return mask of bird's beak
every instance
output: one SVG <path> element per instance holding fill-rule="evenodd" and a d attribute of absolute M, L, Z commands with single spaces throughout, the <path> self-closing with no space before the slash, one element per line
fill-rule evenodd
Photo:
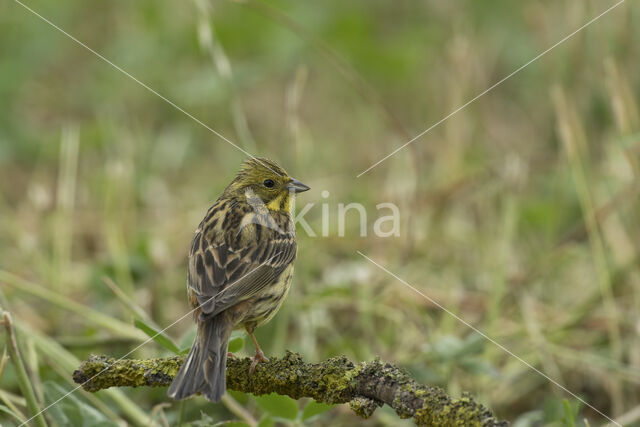
<path fill-rule="evenodd" d="M 293 191 L 294 193 L 298 193 L 306 191 L 310 189 L 310 187 L 304 184 L 296 179 L 292 179 L 289 183 L 286 188 L 290 191 Z"/>

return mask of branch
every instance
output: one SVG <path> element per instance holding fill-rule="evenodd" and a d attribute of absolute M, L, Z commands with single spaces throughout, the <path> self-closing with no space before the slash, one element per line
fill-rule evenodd
<path fill-rule="evenodd" d="M 269 362 L 259 364 L 250 378 L 248 374 L 251 359 L 232 357 L 227 360 L 227 388 L 256 395 L 275 393 L 296 399 L 307 397 L 330 404 L 349 403 L 351 408 L 360 416 L 364 418 L 371 416 L 375 409 L 385 403 L 392 407 L 400 418 L 412 418 L 417 425 L 441 426 L 462 425 L 495 426 L 507 426 L 506 422 L 498 421 L 489 410 L 466 395 L 458 399 L 450 398 L 441 388 L 418 384 L 407 373 L 393 365 L 377 360 L 355 364 L 345 357 L 332 358 L 320 363 L 305 363 L 299 354 L 288 352 L 282 359 L 270 358 Z M 184 360 L 181 356 L 157 359 L 139 360 L 128 359 L 118 360 L 105 356 L 90 356 L 73 374 L 74 381 L 82 385 L 85 390 L 93 392 L 115 386 L 145 386 L 156 387 L 169 385 Z"/>

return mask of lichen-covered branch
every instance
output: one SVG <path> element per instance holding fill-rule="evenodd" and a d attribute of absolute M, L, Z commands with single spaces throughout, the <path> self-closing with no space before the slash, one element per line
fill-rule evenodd
<path fill-rule="evenodd" d="M 257 395 L 276 393 L 294 398 L 310 397 L 317 401 L 332 404 L 349 403 L 351 408 L 359 415 L 368 418 L 376 408 L 385 404 L 390 405 L 401 418 L 412 418 L 417 425 L 440 426 L 467 425 L 488 426 L 507 426 L 506 422 L 498 421 L 489 410 L 466 395 L 459 399 L 450 398 L 441 388 L 422 385 L 413 380 L 406 372 L 388 363 L 377 361 L 354 363 L 344 357 L 336 357 L 320 363 L 305 363 L 299 354 L 288 352 L 284 358 L 271 358 L 269 362 L 259 364 L 252 376 L 248 375 L 251 359 L 232 357 L 227 360 L 227 388 Z M 185 359 L 178 356 L 159 359 L 138 360 L 128 359 L 118 360 L 104 356 L 91 356 L 73 373 L 73 380 L 88 391 L 96 391 L 111 387 L 168 386 Z"/>

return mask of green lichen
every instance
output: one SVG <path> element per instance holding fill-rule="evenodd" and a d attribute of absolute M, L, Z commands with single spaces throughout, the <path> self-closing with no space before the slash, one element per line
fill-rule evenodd
<path fill-rule="evenodd" d="M 359 416 L 365 419 L 369 418 L 378 407 L 382 406 L 382 404 L 373 399 L 368 398 L 366 397 L 358 396 L 353 399 L 349 401 L 349 405 L 352 410 Z"/>
<path fill-rule="evenodd" d="M 300 355 L 288 351 L 283 359 L 274 359 L 267 363 L 258 365 L 253 375 L 249 378 L 248 373 L 251 360 L 233 358 L 228 361 L 227 374 L 227 387 L 233 390 L 248 392 L 258 395 L 274 392 L 287 395 L 295 399 L 303 397 L 311 397 L 318 401 L 332 404 L 348 402 L 351 398 L 352 381 L 358 374 L 360 368 L 344 357 L 338 357 L 330 359 L 320 364 L 305 363 Z"/>
<path fill-rule="evenodd" d="M 443 403 L 441 397 L 439 400 L 425 399 L 422 407 L 415 411 L 413 418 L 417 425 L 438 425 L 447 426 L 451 425 L 470 426 L 503 425 L 507 423 L 500 422 L 492 415 L 490 411 L 477 403 L 472 399 L 468 397 L 463 397 L 459 399 L 451 399 Z"/>
<path fill-rule="evenodd" d="M 175 356 L 170 358 L 139 360 L 118 360 L 105 356 L 91 356 L 88 360 L 84 361 L 78 369 L 72 374 L 75 382 L 82 385 L 85 390 L 93 392 L 116 385 L 136 387 L 143 386 L 168 386 L 184 361 L 184 357 Z"/>
<path fill-rule="evenodd" d="M 259 395 L 276 393 L 294 398 L 310 397 L 317 401 L 332 404 L 348 403 L 354 412 L 364 418 L 370 417 L 377 407 L 385 403 L 392 407 L 400 418 L 412 418 L 417 425 L 442 426 L 499 426 L 507 424 L 498 421 L 490 411 L 467 395 L 457 399 L 450 398 L 441 388 L 419 384 L 413 380 L 407 372 L 393 365 L 377 360 L 355 364 L 345 357 L 335 357 L 319 363 L 306 363 L 299 354 L 289 352 L 282 358 L 273 358 L 268 362 L 259 364 L 253 374 L 249 377 L 250 358 L 228 358 L 226 376 L 228 389 Z M 168 386 L 184 361 L 183 357 L 176 356 L 168 358 L 143 360 L 118 360 L 104 356 L 92 356 L 75 371 L 73 377 L 85 390 L 94 391 L 114 386 Z"/>

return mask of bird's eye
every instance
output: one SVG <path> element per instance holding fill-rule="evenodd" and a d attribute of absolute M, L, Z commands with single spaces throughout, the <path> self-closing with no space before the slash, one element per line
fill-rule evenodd
<path fill-rule="evenodd" d="M 263 183 L 264 186 L 268 188 L 270 188 L 274 187 L 275 184 L 273 180 L 269 179 L 266 179 Z"/>

